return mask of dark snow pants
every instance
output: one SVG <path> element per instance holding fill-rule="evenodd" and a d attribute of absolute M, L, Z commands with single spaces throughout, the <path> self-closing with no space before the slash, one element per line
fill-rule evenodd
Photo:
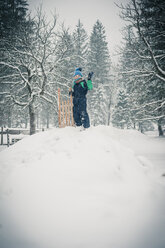
<path fill-rule="evenodd" d="M 76 126 L 82 126 L 82 124 L 84 128 L 88 128 L 90 127 L 90 123 L 88 114 L 86 108 L 87 108 L 87 104 L 86 101 L 87 101 L 86 97 L 82 97 L 84 98 L 73 98 L 73 115 Z"/>

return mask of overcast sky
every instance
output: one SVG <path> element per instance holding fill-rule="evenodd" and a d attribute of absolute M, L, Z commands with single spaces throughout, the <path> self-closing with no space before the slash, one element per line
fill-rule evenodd
<path fill-rule="evenodd" d="M 118 3 L 122 2 L 123 4 L 129 1 L 127 0 L 71 0 L 28 0 L 30 10 L 34 13 L 35 9 L 42 3 L 44 10 L 49 17 L 53 11 L 56 10 L 56 12 L 59 16 L 59 22 L 64 22 L 65 26 L 69 26 L 73 30 L 78 22 L 78 18 L 83 24 L 89 36 L 91 31 L 96 20 L 99 19 L 105 27 L 107 39 L 112 60 L 117 61 L 113 55 L 114 54 L 116 45 L 119 45 L 121 41 L 121 30 L 124 24 L 124 22 L 120 19 L 119 14 L 119 10 L 116 6 L 114 2 Z"/>

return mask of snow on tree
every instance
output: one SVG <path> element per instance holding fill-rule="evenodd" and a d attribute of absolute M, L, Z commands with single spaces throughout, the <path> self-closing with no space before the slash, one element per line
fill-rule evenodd
<path fill-rule="evenodd" d="M 57 44 L 55 31 L 56 25 L 56 17 L 55 15 L 52 23 L 48 23 L 46 19 L 42 14 L 40 9 L 33 21 L 32 27 L 27 27 L 21 35 L 16 37 L 16 45 L 11 45 L 13 49 L 8 51 L 8 57 L 2 59 L 0 63 L 4 70 L 10 67 L 11 73 L 7 76 L 2 76 L 1 78 L 4 82 L 10 79 L 10 89 L 6 92 L 1 93 L 6 96 L 6 99 L 12 99 L 13 104 L 16 104 L 24 108 L 29 108 L 30 126 L 30 134 L 35 133 L 36 127 L 36 122 L 35 117 L 36 109 L 39 103 L 40 99 L 44 100 L 48 102 L 53 103 L 55 97 L 50 91 L 49 83 L 51 82 L 50 78 L 53 70 L 55 61 L 54 56 Z"/>
<path fill-rule="evenodd" d="M 0 39 L 5 38 L 10 39 L 8 38 L 13 38 L 18 31 L 21 25 L 22 27 L 23 23 L 26 23 L 26 14 L 28 9 L 27 8 L 28 5 L 27 0 L 0 0 Z"/>
<path fill-rule="evenodd" d="M 138 0 L 140 1 L 131 0 L 130 3 L 125 6 L 121 5 L 122 13 L 122 18 L 130 23 L 127 24 L 127 34 L 124 35 L 125 41 L 125 45 L 122 51 L 123 55 L 120 71 L 123 74 L 122 79 L 125 84 L 127 91 L 130 95 L 130 100 L 132 97 L 134 103 L 131 108 L 135 114 L 135 122 L 138 122 L 140 126 L 147 121 L 158 121 L 159 136 L 163 134 L 162 127 L 165 117 L 165 104 L 164 63 L 165 63 L 164 56 L 163 41 L 164 37 L 163 32 L 165 23 L 163 18 L 164 18 L 163 10 L 165 10 L 165 5 L 163 1 L 156 1 Z"/>
<path fill-rule="evenodd" d="M 12 50 L 12 46 L 17 44 L 16 43 L 16 38 L 21 32 L 21 28 L 22 30 L 28 25 L 29 25 L 27 18 L 27 5 L 28 7 L 27 1 L 23 0 L 13 0 L 15 1 L 7 0 L 0 0 L 0 54 L 1 60 L 4 60 L 7 56 L 8 58 L 9 50 Z M 12 72 L 10 68 L 4 68 L 4 66 L 0 65 L 0 93 L 1 91 L 0 98 L 0 124 L 1 126 L 6 125 L 9 127 L 11 127 L 14 117 L 13 113 L 15 113 L 15 116 L 17 111 L 13 111 L 13 107 L 12 104 L 11 99 L 4 99 L 4 94 L 3 96 L 2 92 L 6 92 L 9 90 L 10 86 L 10 80 L 7 80 L 8 82 L 4 81 L 4 77 L 7 79 L 8 75 Z M 17 116 L 16 119 L 18 120 Z"/>
<path fill-rule="evenodd" d="M 127 94 L 125 89 L 120 89 L 118 94 L 117 101 L 117 102 L 114 108 L 112 118 L 112 124 L 117 127 L 120 128 L 124 129 L 125 128 L 131 128 L 132 126 L 132 114 L 130 110 L 131 108 L 130 102 L 130 98 L 128 94 Z"/>
<path fill-rule="evenodd" d="M 55 79 L 57 83 L 57 88 L 59 87 L 61 90 L 61 94 L 65 96 L 65 98 L 68 97 L 69 88 L 72 86 L 73 77 L 74 67 L 74 44 L 72 35 L 69 30 L 69 29 L 62 26 L 62 30 L 58 33 L 58 43 L 56 55 L 57 57 L 57 62 L 56 64 L 54 73 Z"/>
<path fill-rule="evenodd" d="M 92 33 L 90 37 L 89 53 L 88 60 L 88 71 L 94 71 L 94 75 L 93 82 L 94 88 L 92 92 L 90 92 L 89 99 L 89 110 L 91 118 L 91 121 L 93 125 L 103 124 L 107 124 L 108 112 L 108 101 L 110 93 L 110 86 L 111 82 L 110 77 L 110 58 L 108 49 L 108 45 L 106 41 L 105 29 L 101 22 L 98 19 L 97 21 L 93 27 L 93 29 Z"/>
<path fill-rule="evenodd" d="M 84 28 L 83 29 L 83 24 L 78 19 L 78 25 L 77 23 L 76 28 L 73 33 L 74 49 L 74 66 L 77 67 L 82 67 L 83 69 L 83 74 L 86 74 L 87 72 L 87 67 L 86 69 L 87 64 L 88 46 L 88 37 L 86 32 Z"/>

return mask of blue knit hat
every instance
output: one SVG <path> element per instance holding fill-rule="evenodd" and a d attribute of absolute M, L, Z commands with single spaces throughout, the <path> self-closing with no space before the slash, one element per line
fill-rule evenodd
<path fill-rule="evenodd" d="M 76 68 L 75 72 L 74 73 L 74 77 L 76 80 L 82 78 L 83 77 L 81 71 L 83 69 L 79 68 Z"/>

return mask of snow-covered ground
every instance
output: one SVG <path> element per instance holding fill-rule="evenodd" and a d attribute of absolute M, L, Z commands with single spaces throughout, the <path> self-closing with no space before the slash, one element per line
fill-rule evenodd
<path fill-rule="evenodd" d="M 25 138 L 14 145 L 0 152 L 0 228 L 0 248 L 6 248 L 165 248 L 165 175 L 165 138 L 148 137 L 136 131 L 130 130 L 119 130 L 111 127 L 97 126 L 82 132 L 77 128 L 69 127 L 62 129 L 57 128 Z"/>

